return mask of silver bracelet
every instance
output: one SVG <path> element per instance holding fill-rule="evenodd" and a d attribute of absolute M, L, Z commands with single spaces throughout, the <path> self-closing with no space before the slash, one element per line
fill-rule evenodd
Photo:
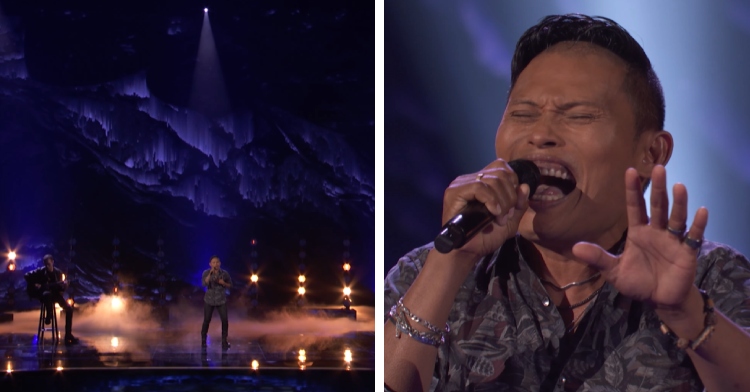
<path fill-rule="evenodd" d="M 389 316 L 389 319 L 394 323 L 396 330 L 396 338 L 400 338 L 402 333 L 406 334 L 410 337 L 421 343 L 431 345 L 435 347 L 438 347 L 445 342 L 445 337 L 441 334 L 436 334 L 432 332 L 426 332 L 418 331 L 409 324 L 403 312 L 399 312 L 395 304 L 391 309 Z"/>
<path fill-rule="evenodd" d="M 425 320 L 413 314 L 403 303 L 403 296 L 398 301 L 397 305 L 401 310 L 404 314 L 414 321 L 426 327 L 435 334 L 442 336 L 450 332 L 450 326 L 446 323 L 444 332 L 437 327 Z"/>
<path fill-rule="evenodd" d="M 444 332 L 432 324 L 415 315 L 407 308 L 403 305 L 403 297 L 401 297 L 396 305 L 393 305 L 389 313 L 389 318 L 394 324 L 396 328 L 396 337 L 400 338 L 402 332 L 423 344 L 429 344 L 437 347 L 445 342 L 446 336 L 450 331 L 449 323 L 446 323 Z M 407 317 L 413 321 L 425 326 L 429 331 L 425 332 L 420 331 L 412 327 L 408 322 Z"/>

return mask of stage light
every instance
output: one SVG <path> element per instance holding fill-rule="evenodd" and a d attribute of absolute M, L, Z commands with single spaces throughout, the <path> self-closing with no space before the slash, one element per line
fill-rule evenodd
<path fill-rule="evenodd" d="M 123 300 L 116 296 L 115 295 L 112 299 L 111 304 L 113 310 L 118 311 L 122 309 L 123 305 Z"/>
<path fill-rule="evenodd" d="M 63 369 L 63 367 L 61 366 L 59 366 L 55 369 L 58 371 L 62 371 Z"/>
<path fill-rule="evenodd" d="M 259 279 L 257 274 L 252 274 L 251 278 L 251 282 L 256 283 L 258 282 L 258 278 Z"/>
<path fill-rule="evenodd" d="M 347 296 L 351 295 L 351 288 L 349 287 L 345 287 L 343 290 L 344 295 Z"/>
<path fill-rule="evenodd" d="M 300 283 L 304 283 L 306 281 L 306 277 L 304 275 L 300 274 L 298 278 L 298 280 Z"/>
<path fill-rule="evenodd" d="M 304 287 L 299 287 L 298 290 L 299 295 L 304 295 L 306 291 Z"/>
<path fill-rule="evenodd" d="M 9 361 L 7 364 L 6 368 L 6 372 L 8 373 L 12 373 L 13 369 L 12 367 L 12 363 Z"/>
<path fill-rule="evenodd" d="M 351 350 L 347 348 L 344 353 L 344 359 L 347 364 L 350 364 L 352 361 L 352 355 Z"/>
<path fill-rule="evenodd" d="M 207 13 L 208 12 L 208 8 L 204 8 L 204 13 Z"/>
<path fill-rule="evenodd" d="M 119 341 L 118 337 L 112 337 L 111 340 L 111 345 L 114 349 L 115 348 L 119 346 Z"/>
<path fill-rule="evenodd" d="M 15 251 L 9 251 L 7 255 L 9 262 L 6 267 L 6 269 L 9 273 L 16 270 L 15 258 L 16 260 L 17 255 Z"/>
<path fill-rule="evenodd" d="M 351 267 L 349 263 L 347 262 L 348 263 L 344 263 L 343 267 L 344 271 L 350 271 Z"/>
<path fill-rule="evenodd" d="M 298 353 L 298 363 L 300 370 L 305 370 L 307 365 L 309 364 L 305 361 L 307 361 L 306 352 L 304 349 L 300 349 Z"/>
<path fill-rule="evenodd" d="M 66 276 L 63 272 L 61 280 L 64 281 L 65 281 L 66 277 Z"/>
<path fill-rule="evenodd" d="M 259 362 L 256 360 L 252 360 L 251 365 L 252 370 L 256 370 L 257 371 L 259 367 Z"/>

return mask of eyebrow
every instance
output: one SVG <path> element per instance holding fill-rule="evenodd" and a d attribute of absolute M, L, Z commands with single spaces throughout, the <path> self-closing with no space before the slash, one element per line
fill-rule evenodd
<path fill-rule="evenodd" d="M 567 102 L 560 105 L 556 105 L 557 108 L 561 110 L 568 110 L 580 106 L 584 106 L 593 107 L 599 109 L 603 109 L 600 105 L 594 102 L 590 101 L 570 101 L 572 102 Z M 529 100 L 519 99 L 521 100 L 513 100 L 509 102 L 508 106 L 517 105 L 529 105 L 535 107 L 541 107 L 536 102 Z"/>

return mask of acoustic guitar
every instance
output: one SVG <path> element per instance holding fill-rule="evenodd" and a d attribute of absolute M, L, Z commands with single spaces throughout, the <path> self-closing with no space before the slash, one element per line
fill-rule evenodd
<path fill-rule="evenodd" d="M 64 281 L 60 281 L 51 283 L 41 283 L 41 285 L 38 289 L 36 286 L 37 283 L 33 283 L 27 282 L 27 295 L 31 298 L 41 299 L 42 295 L 45 291 L 63 291 L 63 286 L 65 283 L 69 284 L 79 280 L 76 278 L 72 279 L 68 279 Z"/>

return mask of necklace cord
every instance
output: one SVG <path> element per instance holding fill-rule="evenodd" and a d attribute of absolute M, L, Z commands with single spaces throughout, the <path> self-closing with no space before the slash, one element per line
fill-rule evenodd
<path fill-rule="evenodd" d="M 570 305 L 565 305 L 557 306 L 558 309 L 572 310 L 588 303 L 600 293 L 604 287 L 604 285 L 602 285 L 602 286 L 593 292 L 587 297 L 583 300 L 574 304 Z"/>
<path fill-rule="evenodd" d="M 602 274 L 599 272 L 597 272 L 585 280 L 578 282 L 572 282 L 563 286 L 559 286 L 552 282 L 542 278 L 538 279 L 543 283 L 549 285 L 559 291 L 564 291 L 572 287 L 579 286 L 590 282 L 599 277 Z"/>

